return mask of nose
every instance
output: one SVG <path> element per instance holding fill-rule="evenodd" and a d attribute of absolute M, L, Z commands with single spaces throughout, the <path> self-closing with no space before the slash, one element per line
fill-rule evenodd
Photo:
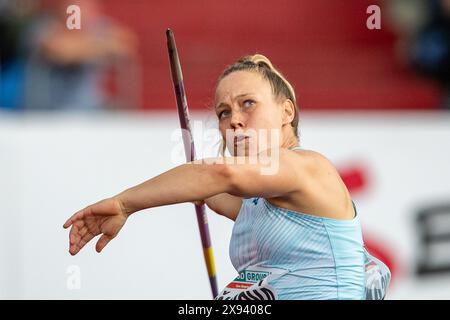
<path fill-rule="evenodd" d="M 239 112 L 237 112 L 233 111 L 230 120 L 230 126 L 234 129 L 240 128 L 244 127 L 244 122 L 243 115 Z"/>

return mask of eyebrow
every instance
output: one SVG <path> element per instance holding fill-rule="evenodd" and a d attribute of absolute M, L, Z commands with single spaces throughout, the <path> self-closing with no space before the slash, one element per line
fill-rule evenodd
<path fill-rule="evenodd" d="M 238 98 L 245 97 L 243 96 L 254 95 L 251 93 L 242 93 L 244 94 L 240 94 L 235 97 L 235 99 Z M 226 103 L 221 102 L 220 104 L 216 106 L 216 109 L 220 109 L 219 108 L 226 105 Z"/>

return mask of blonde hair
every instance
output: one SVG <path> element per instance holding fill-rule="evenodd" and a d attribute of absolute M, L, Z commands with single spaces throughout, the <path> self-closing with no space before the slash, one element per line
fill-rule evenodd
<path fill-rule="evenodd" d="M 293 87 L 280 72 L 275 68 L 271 62 L 266 56 L 259 54 L 255 54 L 253 55 L 249 55 L 242 57 L 233 64 L 226 67 L 222 74 L 218 79 L 218 83 L 224 78 L 230 74 L 237 71 L 249 71 L 256 72 L 259 74 L 270 83 L 274 96 L 278 99 L 282 98 L 291 100 L 294 105 L 295 110 L 294 113 L 294 117 L 291 123 L 295 136 L 299 138 L 298 132 L 299 114 L 299 109 L 297 104 L 295 92 Z M 222 139 L 221 146 L 221 154 L 223 157 L 226 147 L 225 143 Z"/>

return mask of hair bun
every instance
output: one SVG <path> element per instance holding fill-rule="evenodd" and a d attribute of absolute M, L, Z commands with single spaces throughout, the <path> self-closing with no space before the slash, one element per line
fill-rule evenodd
<path fill-rule="evenodd" d="M 269 59 L 265 56 L 261 54 L 255 54 L 253 55 L 249 55 L 242 57 L 238 60 L 236 64 L 241 64 L 251 66 L 249 67 L 255 66 L 259 68 L 265 68 L 276 74 L 286 85 L 291 94 L 292 98 L 294 101 L 292 102 L 296 102 L 295 92 L 292 86 L 280 72 L 274 67 Z"/>
<path fill-rule="evenodd" d="M 274 68 L 271 62 L 266 56 L 259 54 L 255 54 L 251 56 L 251 61 L 261 67 L 266 67 L 271 70 L 274 70 Z"/>
<path fill-rule="evenodd" d="M 246 64 L 250 63 L 258 66 L 259 67 L 264 67 L 270 70 L 275 71 L 275 69 L 272 64 L 270 60 L 265 56 L 260 54 L 255 54 L 253 55 L 248 55 L 241 58 L 241 59 L 237 62 Z"/>
<path fill-rule="evenodd" d="M 293 97 L 294 101 L 294 103 L 296 99 L 294 90 L 292 86 L 278 70 L 274 67 L 269 59 L 265 56 L 261 54 L 253 54 L 255 55 L 247 56 L 249 60 L 260 67 L 264 67 L 267 68 L 277 74 L 286 84 Z"/>

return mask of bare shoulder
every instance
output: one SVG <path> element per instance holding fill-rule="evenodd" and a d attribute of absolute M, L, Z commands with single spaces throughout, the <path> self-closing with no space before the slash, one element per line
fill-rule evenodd
<path fill-rule="evenodd" d="M 295 154 L 299 161 L 299 165 L 303 166 L 310 174 L 316 175 L 323 172 L 324 169 L 333 170 L 334 172 L 335 168 L 333 163 L 324 155 L 318 152 L 313 150 L 302 149 L 300 150 L 288 150 L 290 153 Z"/>
<path fill-rule="evenodd" d="M 283 153 L 284 163 L 288 171 L 289 177 L 294 179 L 298 185 L 298 189 L 294 193 L 299 193 L 303 195 L 311 190 L 317 190 L 319 185 L 330 185 L 330 183 L 336 182 L 340 179 L 339 174 L 333 163 L 325 156 L 321 153 L 313 150 L 302 149 L 296 150 L 283 149 L 281 152 Z M 292 192 L 286 195 L 286 197 L 292 197 Z"/>
<path fill-rule="evenodd" d="M 290 152 L 295 153 L 300 161 L 300 165 L 304 174 L 301 178 L 303 182 L 303 188 L 300 192 L 294 193 L 285 198 L 273 199 L 279 206 L 313 215 L 339 219 L 351 219 L 353 216 L 353 209 L 351 205 L 351 197 L 334 164 L 324 155 L 315 150 L 287 150 Z"/>

